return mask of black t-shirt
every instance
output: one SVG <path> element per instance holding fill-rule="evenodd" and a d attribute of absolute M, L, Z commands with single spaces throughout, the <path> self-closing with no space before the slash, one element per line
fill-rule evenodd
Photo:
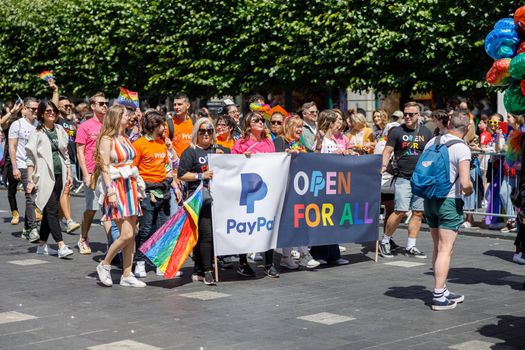
<path fill-rule="evenodd" d="M 59 117 L 56 123 L 62 126 L 66 132 L 68 136 L 68 151 L 70 159 L 73 163 L 77 162 L 76 161 L 76 145 L 75 141 L 77 128 L 76 127 L 72 122 L 62 117 Z"/>
<path fill-rule="evenodd" d="M 274 139 L 275 152 L 286 152 L 286 149 L 289 148 L 289 143 L 281 136 L 279 136 Z"/>
<path fill-rule="evenodd" d="M 432 132 L 422 125 L 419 129 L 413 130 L 408 128 L 404 125 L 392 129 L 389 134 L 386 146 L 390 146 L 394 148 L 394 153 L 395 161 L 399 170 L 398 176 L 403 178 L 410 179 L 420 156 L 424 149 L 427 142 L 432 138 Z M 395 175 L 396 175 L 390 163 L 387 171 Z"/>
<path fill-rule="evenodd" d="M 182 153 L 180 160 L 177 174 L 179 178 L 183 176 L 188 172 L 193 173 L 203 173 L 208 170 L 208 154 L 212 153 L 216 153 L 215 150 L 218 149 L 222 150 L 225 153 L 230 153 L 229 149 L 216 144 L 215 146 L 204 149 L 197 147 L 194 148 L 190 146 Z M 188 186 L 188 193 L 192 194 L 199 185 L 200 181 L 187 182 Z M 208 180 L 204 180 L 204 186 L 208 188 Z"/>

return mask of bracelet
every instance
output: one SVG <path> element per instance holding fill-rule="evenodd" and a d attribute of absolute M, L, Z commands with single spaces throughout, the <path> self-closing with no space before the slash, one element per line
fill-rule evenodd
<path fill-rule="evenodd" d="M 197 180 L 201 180 L 202 182 L 203 178 L 203 174 L 202 173 L 198 173 L 197 176 Z"/>

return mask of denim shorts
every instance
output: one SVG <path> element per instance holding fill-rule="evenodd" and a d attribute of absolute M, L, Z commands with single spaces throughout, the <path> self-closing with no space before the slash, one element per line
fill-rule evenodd
<path fill-rule="evenodd" d="M 92 189 L 86 186 L 84 186 L 85 202 L 86 210 L 94 211 L 98 211 L 99 210 L 98 197 L 97 197 Z"/>
<path fill-rule="evenodd" d="M 417 196 L 412 194 L 411 185 L 410 180 L 398 177 L 395 181 L 394 185 L 395 199 L 395 205 L 394 210 L 402 212 L 415 211 L 424 211 L 424 202 L 423 198 Z"/>

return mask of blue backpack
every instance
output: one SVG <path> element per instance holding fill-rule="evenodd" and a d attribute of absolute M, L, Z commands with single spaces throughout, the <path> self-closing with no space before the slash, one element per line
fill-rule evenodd
<path fill-rule="evenodd" d="M 451 140 L 441 145 L 441 136 L 438 136 L 435 141 L 436 142 L 423 152 L 420 157 L 411 178 L 411 185 L 413 194 L 426 199 L 439 198 L 446 198 L 454 183 L 450 181 L 450 165 L 448 148 L 453 145 L 459 143 L 465 143 L 461 140 Z"/>

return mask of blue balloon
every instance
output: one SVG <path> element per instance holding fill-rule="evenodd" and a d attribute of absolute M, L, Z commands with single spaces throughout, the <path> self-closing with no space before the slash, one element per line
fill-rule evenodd
<path fill-rule="evenodd" d="M 484 42 L 485 50 L 489 56 L 496 60 L 503 58 L 511 58 L 515 56 L 520 40 L 517 28 L 512 18 L 505 18 L 500 20 L 495 24 L 494 28 L 487 36 Z"/>

